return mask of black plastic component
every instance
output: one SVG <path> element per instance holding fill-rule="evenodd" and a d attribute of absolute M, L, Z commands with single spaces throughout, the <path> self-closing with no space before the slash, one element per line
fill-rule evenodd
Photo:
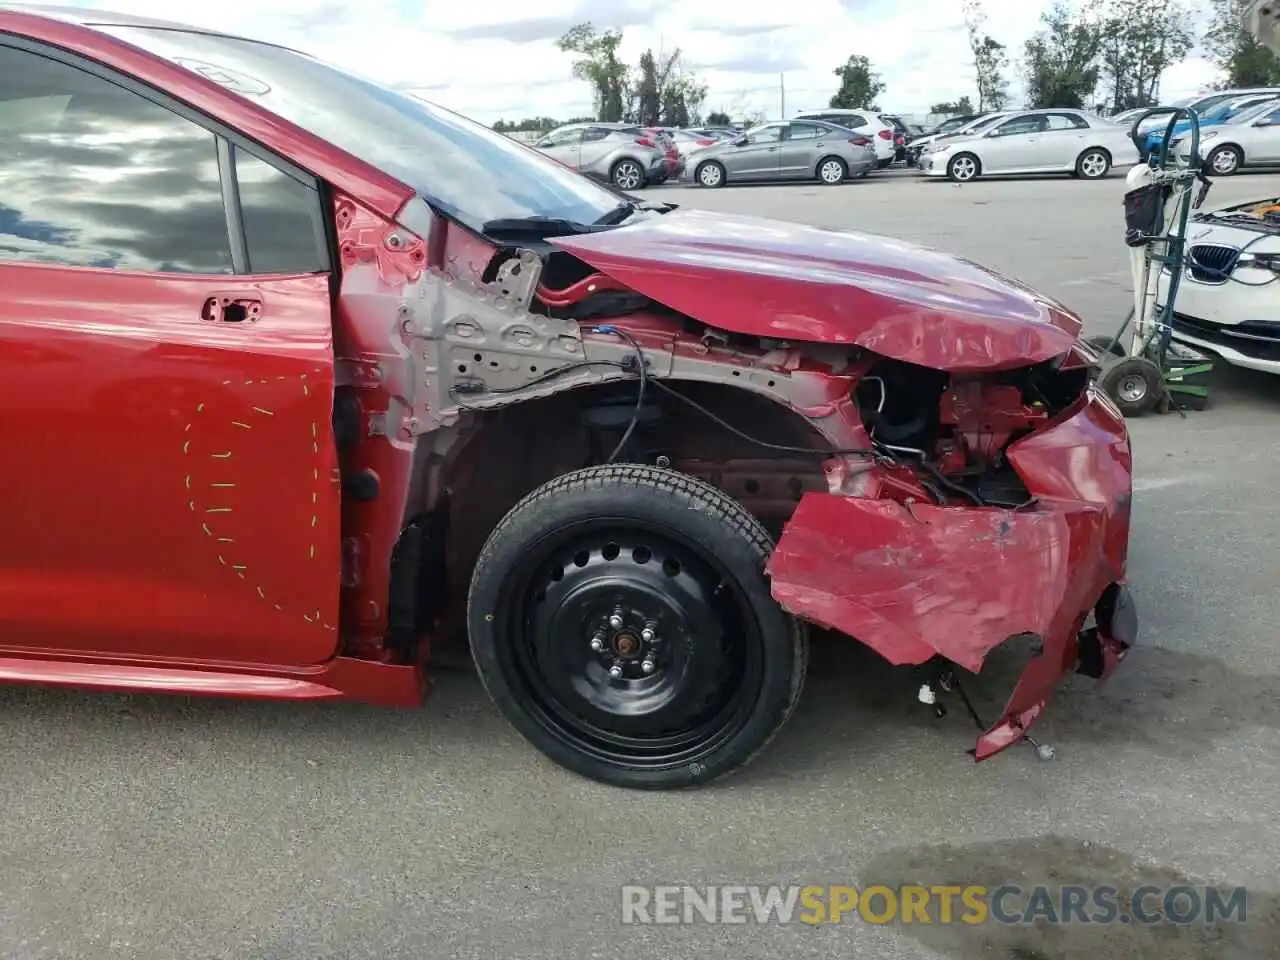
<path fill-rule="evenodd" d="M 380 482 L 378 477 L 372 470 L 365 470 L 358 473 L 343 476 L 342 481 L 343 494 L 359 502 L 367 502 L 376 499 L 380 491 Z"/>
<path fill-rule="evenodd" d="M 363 414 L 361 404 L 354 394 L 346 390 L 340 390 L 336 393 L 333 414 L 333 426 L 336 444 L 339 450 L 348 450 L 359 441 Z"/>
<path fill-rule="evenodd" d="M 423 540 L 423 529 L 418 521 L 413 521 L 404 529 L 393 550 L 390 565 L 390 578 L 387 610 L 388 618 L 386 641 L 388 646 L 400 650 L 411 648 L 416 640 L 417 636 L 419 593 L 419 576 L 422 558 Z"/>

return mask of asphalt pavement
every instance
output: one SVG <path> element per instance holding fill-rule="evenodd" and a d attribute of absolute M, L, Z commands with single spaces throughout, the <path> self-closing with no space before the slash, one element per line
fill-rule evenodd
<path fill-rule="evenodd" d="M 442 674 L 430 706 L 421 712 L 0 688 L 0 959 L 257 960 L 571 960 L 673 960 L 684 957 L 911 960 L 1251 960 L 1280 956 L 1280 698 L 1280 565 L 1275 486 L 1280 380 L 1224 370 L 1208 411 L 1133 421 L 1137 471 L 1130 573 L 1143 618 L 1143 642 L 1107 688 L 1071 680 L 1037 730 L 1058 752 L 1049 763 L 1022 746 L 979 766 L 964 754 L 975 732 L 959 710 L 938 721 L 915 701 L 911 675 L 887 668 L 849 642 L 819 644 L 801 708 L 783 734 L 750 768 L 721 786 L 679 794 L 637 794 L 596 786 L 545 762 L 501 721 L 469 671 Z M 1092 333 L 1118 325 L 1129 303 L 1119 179 L 976 182 L 961 187 L 896 173 L 832 188 L 802 185 L 654 191 L 679 203 L 868 230 L 955 251 L 1036 285 L 1082 313 Z M 623 925 L 621 885 L 1033 883 L 1037 880 L 1123 887 L 1213 884 L 1248 887 L 1246 923 L 1215 926 L 880 924 Z M 1220 180 L 1209 203 L 1280 194 L 1280 175 Z"/>

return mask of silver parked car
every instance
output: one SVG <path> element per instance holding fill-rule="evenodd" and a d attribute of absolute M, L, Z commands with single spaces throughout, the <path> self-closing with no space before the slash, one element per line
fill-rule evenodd
<path fill-rule="evenodd" d="M 980 131 L 938 142 L 933 151 L 921 157 L 919 167 L 924 174 L 965 182 L 984 175 L 1067 173 L 1082 179 L 1101 179 L 1114 168 L 1132 166 L 1139 162 L 1138 150 L 1130 136 L 1130 128 L 1104 119 L 1086 111 L 1054 108 L 1012 112 Z"/>
<path fill-rule="evenodd" d="M 1244 111 L 1221 124 L 1202 130 L 1200 134 L 1200 151 L 1211 174 L 1218 177 L 1235 173 L 1245 166 L 1280 164 L 1280 105 L 1272 99 Z M 1173 142 L 1172 147 L 1186 152 L 1191 147 L 1189 134 L 1184 133 L 1181 138 Z"/>
<path fill-rule="evenodd" d="M 620 190 L 635 190 L 652 183 L 659 183 L 667 178 L 666 149 L 637 125 L 617 123 L 577 123 L 557 128 L 535 143 L 535 148 L 563 164 L 587 175 L 610 182 Z"/>
<path fill-rule="evenodd" d="M 754 128 L 737 137 L 689 154 L 686 171 L 699 186 L 720 187 L 730 182 L 797 179 L 816 180 L 829 185 L 839 184 L 851 177 L 864 177 L 877 165 L 876 153 L 870 138 L 831 123 L 807 120 L 769 123 Z"/>

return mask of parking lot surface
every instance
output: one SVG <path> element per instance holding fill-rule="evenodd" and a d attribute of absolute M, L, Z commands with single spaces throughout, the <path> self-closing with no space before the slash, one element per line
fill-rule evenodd
<path fill-rule="evenodd" d="M 964 754 L 975 732 L 958 707 L 940 721 L 915 701 L 911 674 L 888 669 L 847 641 L 818 643 L 802 705 L 787 729 L 749 769 L 718 787 L 680 794 L 636 794 L 594 785 L 552 766 L 506 728 L 468 670 L 445 673 L 424 712 L 1 689 L 0 958 L 279 959 L 673 960 L 680 957 L 1061 960 L 1079 958 L 1246 960 L 1280 956 L 1280 698 L 1280 559 L 1275 488 L 1280 381 L 1223 371 L 1208 411 L 1133 422 L 1137 472 L 1130 574 L 1143 619 L 1143 642 L 1107 688 L 1071 681 L 1036 731 L 1058 749 L 1051 763 L 1022 746 L 979 766 Z M 1130 303 L 1121 204 L 1123 181 L 1019 180 L 952 185 L 895 173 L 836 187 L 656 188 L 651 195 L 695 206 L 882 233 L 957 252 L 1030 283 L 1082 313 L 1091 333 L 1114 328 Z M 1118 886 L 1215 883 L 1249 888 L 1247 923 L 1218 929 L 1076 924 L 1054 928 L 915 924 L 623 926 L 621 884 L 1025 884 L 1036 881 Z M 1210 205 L 1280 193 L 1280 176 L 1243 176 L 1214 184 Z"/>

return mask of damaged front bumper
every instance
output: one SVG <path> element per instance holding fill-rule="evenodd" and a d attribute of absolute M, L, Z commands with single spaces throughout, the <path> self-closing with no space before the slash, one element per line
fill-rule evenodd
<path fill-rule="evenodd" d="M 1066 674 L 1077 672 L 1102 680 L 1111 674 L 1137 638 L 1137 616 L 1125 582 L 1132 488 L 1131 449 L 1123 418 L 1111 404 L 1091 390 L 1046 427 L 1008 446 L 1007 459 L 1036 501 L 1025 508 L 939 506 L 820 493 L 806 494 L 786 527 L 768 566 L 774 598 L 796 616 L 859 639 L 893 664 L 923 664 L 940 657 L 972 673 L 980 673 L 992 650 L 1011 643 L 1031 653 L 997 721 L 979 737 L 974 757 L 981 761 L 1022 740 Z"/>

